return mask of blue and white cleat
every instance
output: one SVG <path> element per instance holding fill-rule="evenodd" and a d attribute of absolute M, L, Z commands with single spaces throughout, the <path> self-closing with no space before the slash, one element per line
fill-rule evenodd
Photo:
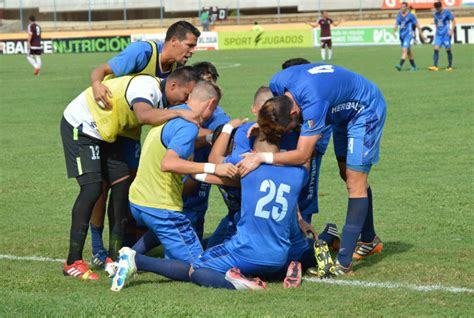
<path fill-rule="evenodd" d="M 111 290 L 117 292 L 121 290 L 125 286 L 126 280 L 133 276 L 137 271 L 135 260 L 136 252 L 128 247 L 124 247 L 119 250 L 118 267 L 114 277 L 113 276 Z"/>

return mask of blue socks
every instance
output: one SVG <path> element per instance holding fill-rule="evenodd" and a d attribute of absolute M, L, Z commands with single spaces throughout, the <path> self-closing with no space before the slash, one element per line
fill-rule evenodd
<path fill-rule="evenodd" d="M 373 241 L 376 235 L 374 227 L 373 215 L 372 194 L 371 188 L 369 187 L 367 191 L 368 193 L 368 198 L 369 202 L 368 213 L 362 230 L 361 237 L 361 241 L 364 242 L 368 243 Z"/>
<path fill-rule="evenodd" d="M 434 50 L 434 66 L 438 66 L 439 52 L 439 50 Z"/>
<path fill-rule="evenodd" d="M 194 271 L 191 276 L 191 281 L 199 286 L 215 288 L 235 289 L 234 285 L 229 282 L 225 278 L 225 274 L 211 269 L 205 268 L 201 268 Z"/>
<path fill-rule="evenodd" d="M 102 237 L 104 228 L 102 227 L 97 227 L 90 223 L 90 227 L 92 244 L 92 254 L 94 255 L 100 252 L 105 250 L 105 248 L 103 244 L 103 239 Z"/>
<path fill-rule="evenodd" d="M 164 259 L 156 258 L 143 255 L 137 253 L 135 259 L 136 265 L 138 270 L 141 271 L 152 272 L 170 279 L 178 281 L 189 282 L 190 280 L 189 276 L 190 264 L 180 260 Z"/>
<path fill-rule="evenodd" d="M 139 254 L 145 254 L 153 248 L 159 245 L 160 245 L 160 241 L 156 238 L 155 234 L 151 231 L 147 231 L 135 244 L 132 248 L 134 250 Z"/>
<path fill-rule="evenodd" d="M 452 52 L 451 50 L 447 50 L 448 63 L 448 67 L 452 67 L 452 63 L 453 57 Z"/>
<path fill-rule="evenodd" d="M 346 218 L 346 222 L 343 228 L 341 240 L 341 245 L 338 256 L 339 263 L 343 266 L 346 267 L 350 265 L 352 261 L 352 256 L 367 216 L 369 207 L 369 198 L 349 198 L 348 207 Z"/>

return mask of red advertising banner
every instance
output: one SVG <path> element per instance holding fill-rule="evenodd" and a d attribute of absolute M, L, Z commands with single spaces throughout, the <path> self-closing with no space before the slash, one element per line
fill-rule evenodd
<path fill-rule="evenodd" d="M 407 1 L 401 0 L 383 0 L 383 4 L 382 9 L 391 9 L 391 10 L 400 8 L 402 2 L 407 2 L 409 6 L 411 6 L 416 9 L 430 9 L 434 7 L 434 3 L 440 1 L 436 0 L 405 0 Z M 441 0 L 443 7 L 447 8 L 454 7 L 458 7 L 462 5 L 462 0 Z"/>

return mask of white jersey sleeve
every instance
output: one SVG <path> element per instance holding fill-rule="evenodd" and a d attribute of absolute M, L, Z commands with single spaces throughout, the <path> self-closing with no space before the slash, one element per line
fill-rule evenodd
<path fill-rule="evenodd" d="M 129 104 L 132 105 L 138 102 L 143 102 L 148 104 L 154 108 L 157 108 L 160 103 L 162 95 L 160 87 L 160 82 L 155 78 L 151 76 L 145 75 L 140 75 L 133 78 L 130 82 L 126 92 L 126 98 Z"/>

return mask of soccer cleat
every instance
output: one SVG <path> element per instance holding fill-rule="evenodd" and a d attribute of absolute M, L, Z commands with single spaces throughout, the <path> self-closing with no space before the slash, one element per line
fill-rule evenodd
<path fill-rule="evenodd" d="M 248 278 L 243 275 L 238 268 L 234 267 L 226 272 L 225 279 L 231 283 L 237 290 L 266 290 L 266 283 L 259 278 L 258 277 L 254 278 Z"/>
<path fill-rule="evenodd" d="M 398 65 L 395 66 L 395 68 L 399 71 L 403 70 L 402 69 L 402 66 L 398 64 Z"/>
<path fill-rule="evenodd" d="M 134 275 L 137 271 L 135 262 L 135 258 L 136 252 L 128 247 L 124 247 L 119 250 L 118 267 L 114 277 L 113 276 L 111 290 L 119 292 L 125 286 L 126 280 Z"/>
<path fill-rule="evenodd" d="M 358 242 L 357 246 L 354 253 L 353 254 L 353 258 L 356 260 L 361 260 L 365 258 L 370 255 L 374 254 L 381 253 L 383 248 L 383 243 L 379 237 L 375 236 L 374 240 L 372 242 L 368 243 L 362 242 Z"/>
<path fill-rule="evenodd" d="M 104 270 L 108 275 L 109 278 L 113 278 L 118 270 L 119 264 L 118 262 L 113 262 L 113 261 L 109 263 L 104 264 L 106 265 L 105 266 Z"/>
<path fill-rule="evenodd" d="M 437 71 L 440 69 L 436 66 L 431 66 L 427 69 L 430 71 Z"/>
<path fill-rule="evenodd" d="M 301 284 L 302 272 L 302 267 L 300 262 L 293 261 L 289 264 L 286 276 L 284 280 L 284 288 L 295 288 L 300 286 Z"/>
<path fill-rule="evenodd" d="M 453 71 L 453 68 L 452 67 L 448 67 L 447 66 L 446 71 Z"/>
<path fill-rule="evenodd" d="M 74 264 L 68 265 L 67 266 L 67 262 L 65 262 L 63 268 L 63 274 L 66 276 L 72 276 L 80 279 L 87 280 L 98 280 L 99 276 L 91 271 L 87 265 L 83 260 L 79 260 L 72 263 Z"/>
<path fill-rule="evenodd" d="M 92 264 L 97 268 L 101 269 L 105 269 L 105 268 L 108 263 L 112 263 L 113 261 L 112 259 L 108 257 L 108 255 L 107 251 L 103 250 L 92 256 L 91 263 Z"/>
<path fill-rule="evenodd" d="M 315 241 L 314 246 L 315 256 L 317 263 L 317 271 L 318 275 L 317 276 L 321 278 L 325 278 L 329 277 L 334 274 L 334 263 L 332 258 L 329 252 L 328 246 L 326 242 L 322 240 L 317 240 L 319 241 Z"/>
<path fill-rule="evenodd" d="M 35 76 L 39 75 L 40 69 L 39 68 L 35 68 L 34 73 Z"/>
<path fill-rule="evenodd" d="M 411 67 L 410 70 L 412 72 L 419 70 L 415 67 Z"/>
<path fill-rule="evenodd" d="M 333 242 L 329 247 L 334 251 L 338 251 L 340 246 L 340 235 L 336 224 L 328 223 L 325 227 L 322 233 L 327 233 L 333 236 L 334 237 Z"/>
<path fill-rule="evenodd" d="M 352 269 L 352 264 L 353 263 L 349 264 L 349 266 L 345 267 L 340 264 L 338 260 L 337 259 L 334 269 L 334 275 L 339 276 L 350 274 L 353 272 Z"/>

